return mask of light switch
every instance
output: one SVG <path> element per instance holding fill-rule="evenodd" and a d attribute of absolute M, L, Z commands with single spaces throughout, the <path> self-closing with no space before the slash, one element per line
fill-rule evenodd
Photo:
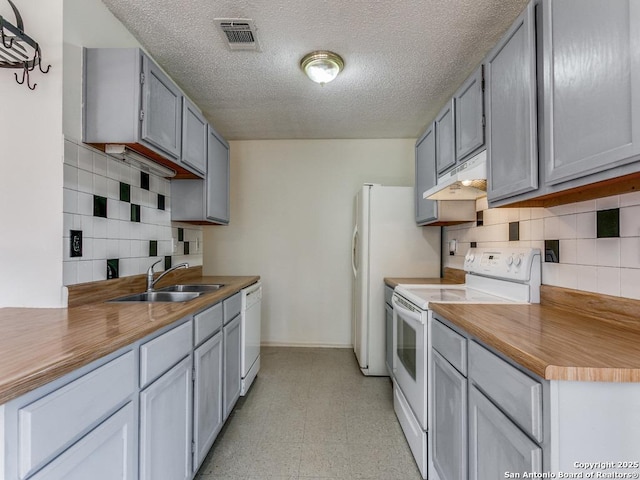
<path fill-rule="evenodd" d="M 172 238 L 172 253 L 175 254 L 177 253 L 178 249 L 178 241 L 176 238 Z"/>

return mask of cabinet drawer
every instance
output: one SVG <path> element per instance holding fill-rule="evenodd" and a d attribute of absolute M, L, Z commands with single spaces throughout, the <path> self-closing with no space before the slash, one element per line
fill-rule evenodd
<path fill-rule="evenodd" d="M 144 344 L 140 348 L 140 367 L 141 371 L 140 386 L 143 388 L 169 369 L 181 359 L 187 355 L 192 348 L 192 322 L 189 321 L 163 334 Z"/>
<path fill-rule="evenodd" d="M 91 372 L 19 410 L 18 415 L 19 453 L 19 463 L 20 477 L 23 478 L 92 427 L 133 394 L 136 385 L 135 358 L 133 352 L 128 352 Z"/>
<path fill-rule="evenodd" d="M 534 437 L 537 441 L 542 441 L 542 385 L 513 366 L 474 342 L 469 343 L 469 378 L 503 411 L 524 430 Z"/>
<path fill-rule="evenodd" d="M 466 376 L 467 374 L 467 343 L 466 339 L 442 323 L 434 319 L 432 323 L 432 346 L 454 367 L 461 373 Z"/>
<path fill-rule="evenodd" d="M 222 327 L 223 321 L 223 307 L 221 302 L 199 313 L 194 316 L 194 344 L 197 346 Z"/>
<path fill-rule="evenodd" d="M 241 293 L 240 292 L 227 299 L 223 300 L 224 320 L 225 325 L 236 316 L 240 313 L 241 309 Z"/>

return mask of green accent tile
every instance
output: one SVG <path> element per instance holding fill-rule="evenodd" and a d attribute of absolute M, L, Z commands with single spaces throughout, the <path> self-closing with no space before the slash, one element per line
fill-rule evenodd
<path fill-rule="evenodd" d="M 107 198 L 105 197 L 94 195 L 93 198 L 93 216 L 98 217 L 107 218 Z"/>
<path fill-rule="evenodd" d="M 131 204 L 131 221 L 134 222 L 140 222 L 141 220 L 140 215 L 141 209 L 140 205 L 135 204 Z"/>
<path fill-rule="evenodd" d="M 559 240 L 545 240 L 545 262 L 550 263 L 560 263 L 559 252 Z"/>
<path fill-rule="evenodd" d="M 108 259 L 107 262 L 107 279 L 110 279 L 119 278 L 119 259 Z"/>
<path fill-rule="evenodd" d="M 139 172 L 141 173 L 140 180 L 141 188 L 145 190 L 150 190 L 150 178 L 148 173 L 144 172 Z"/>
<path fill-rule="evenodd" d="M 184 255 L 189 255 L 190 251 L 190 243 L 188 242 L 184 242 Z"/>
<path fill-rule="evenodd" d="M 519 222 L 510 222 L 509 225 L 509 241 L 519 241 Z"/>
<path fill-rule="evenodd" d="M 170 256 L 165 256 L 164 259 L 164 269 L 167 270 L 171 268 L 172 266 L 172 257 Z"/>
<path fill-rule="evenodd" d="M 120 201 L 126 202 L 130 202 L 130 185 L 122 182 L 120 182 Z"/>
<path fill-rule="evenodd" d="M 619 215 L 619 208 L 597 211 L 597 238 L 614 238 L 620 236 Z"/>
<path fill-rule="evenodd" d="M 165 209 L 165 196 L 161 194 L 158 194 L 157 201 L 157 208 L 164 211 Z"/>
<path fill-rule="evenodd" d="M 182 228 L 178 228 L 178 241 L 184 241 L 184 229 Z"/>
<path fill-rule="evenodd" d="M 155 240 L 151 240 L 149 243 L 149 256 L 152 257 L 153 257 L 157 256 L 158 248 L 158 242 Z"/>

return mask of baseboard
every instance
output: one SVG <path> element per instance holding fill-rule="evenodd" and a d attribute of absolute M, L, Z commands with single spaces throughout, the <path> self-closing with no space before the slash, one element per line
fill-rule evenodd
<path fill-rule="evenodd" d="M 312 348 L 336 348 L 353 349 L 352 345 L 346 344 L 331 344 L 309 343 L 281 342 L 264 342 L 260 342 L 262 347 L 289 347 Z"/>

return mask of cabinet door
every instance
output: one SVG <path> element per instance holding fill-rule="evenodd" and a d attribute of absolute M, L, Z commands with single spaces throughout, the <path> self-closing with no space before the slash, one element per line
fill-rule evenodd
<path fill-rule="evenodd" d="M 142 108 L 142 119 L 141 140 L 147 142 L 160 149 L 174 159 L 180 159 L 182 130 L 181 126 L 182 110 L 182 94 L 178 88 L 159 68 L 154 62 L 143 54 L 143 69 Z"/>
<path fill-rule="evenodd" d="M 452 98 L 438 115 L 435 120 L 436 148 L 436 164 L 438 175 L 452 167 L 456 162 L 455 139 L 454 108 L 454 101 Z"/>
<path fill-rule="evenodd" d="M 416 180 L 415 193 L 415 206 L 416 224 L 421 225 L 437 220 L 438 214 L 437 210 L 438 206 L 437 201 L 423 199 L 423 192 L 436 185 L 437 180 L 436 176 L 435 139 L 434 124 L 423 135 L 416 144 L 415 153 L 416 170 L 415 175 Z"/>
<path fill-rule="evenodd" d="M 535 28 L 535 13 L 532 1 L 503 38 L 488 56 L 484 68 L 485 73 L 486 95 L 488 185 L 487 192 L 489 201 L 506 198 L 538 188 L 537 112 Z"/>
<path fill-rule="evenodd" d="M 455 138 L 456 160 L 460 161 L 484 145 L 484 107 L 482 73 L 482 66 L 480 66 L 465 82 L 454 96 L 455 110 Z"/>
<path fill-rule="evenodd" d="M 31 478 L 33 480 L 108 480 L 117 479 L 132 480 L 136 478 L 137 436 L 137 424 L 133 405 L 131 401 L 55 459 Z"/>
<path fill-rule="evenodd" d="M 178 480 L 191 478 L 192 418 L 192 357 L 187 357 L 140 393 L 140 479 L 145 480 Z"/>
<path fill-rule="evenodd" d="M 209 127 L 208 144 L 208 170 L 206 178 L 207 183 L 206 204 L 206 215 L 208 219 L 220 223 L 227 224 L 230 218 L 229 207 L 229 193 L 230 171 L 229 146 L 224 139 L 217 134 L 213 128 Z"/>
<path fill-rule="evenodd" d="M 206 173 L 207 161 L 207 146 L 208 124 L 201 112 L 194 104 L 185 97 L 183 97 L 182 126 L 182 153 L 181 162 L 192 169 L 204 175 Z"/>
<path fill-rule="evenodd" d="M 544 126 L 546 183 L 554 184 L 606 170 L 638 159 L 633 157 L 640 154 L 640 56 L 638 52 L 640 41 L 640 4 L 635 0 L 563 0 L 553 1 L 546 0 L 543 5 L 544 77 Z"/>
<path fill-rule="evenodd" d="M 441 480 L 463 480 L 467 478 L 467 379 L 455 369 L 436 351 L 432 349 L 434 418 L 433 425 L 433 464 L 439 475 Z"/>
<path fill-rule="evenodd" d="M 223 424 L 222 394 L 223 390 L 222 378 L 223 372 L 223 334 L 221 331 L 194 351 L 194 417 L 193 421 L 194 427 L 193 435 L 194 439 L 194 457 L 193 472 L 197 471 L 207 454 Z"/>
<path fill-rule="evenodd" d="M 239 397 L 241 388 L 241 373 L 240 369 L 241 355 L 241 331 L 240 314 L 223 328 L 224 340 L 224 376 L 223 397 L 224 401 L 223 416 L 226 421 L 235 404 Z"/>
<path fill-rule="evenodd" d="M 505 477 L 505 472 L 519 473 L 528 472 L 541 472 L 542 466 L 542 449 L 528 437 L 479 391 L 471 385 L 469 399 L 469 480 L 492 480 Z"/>

